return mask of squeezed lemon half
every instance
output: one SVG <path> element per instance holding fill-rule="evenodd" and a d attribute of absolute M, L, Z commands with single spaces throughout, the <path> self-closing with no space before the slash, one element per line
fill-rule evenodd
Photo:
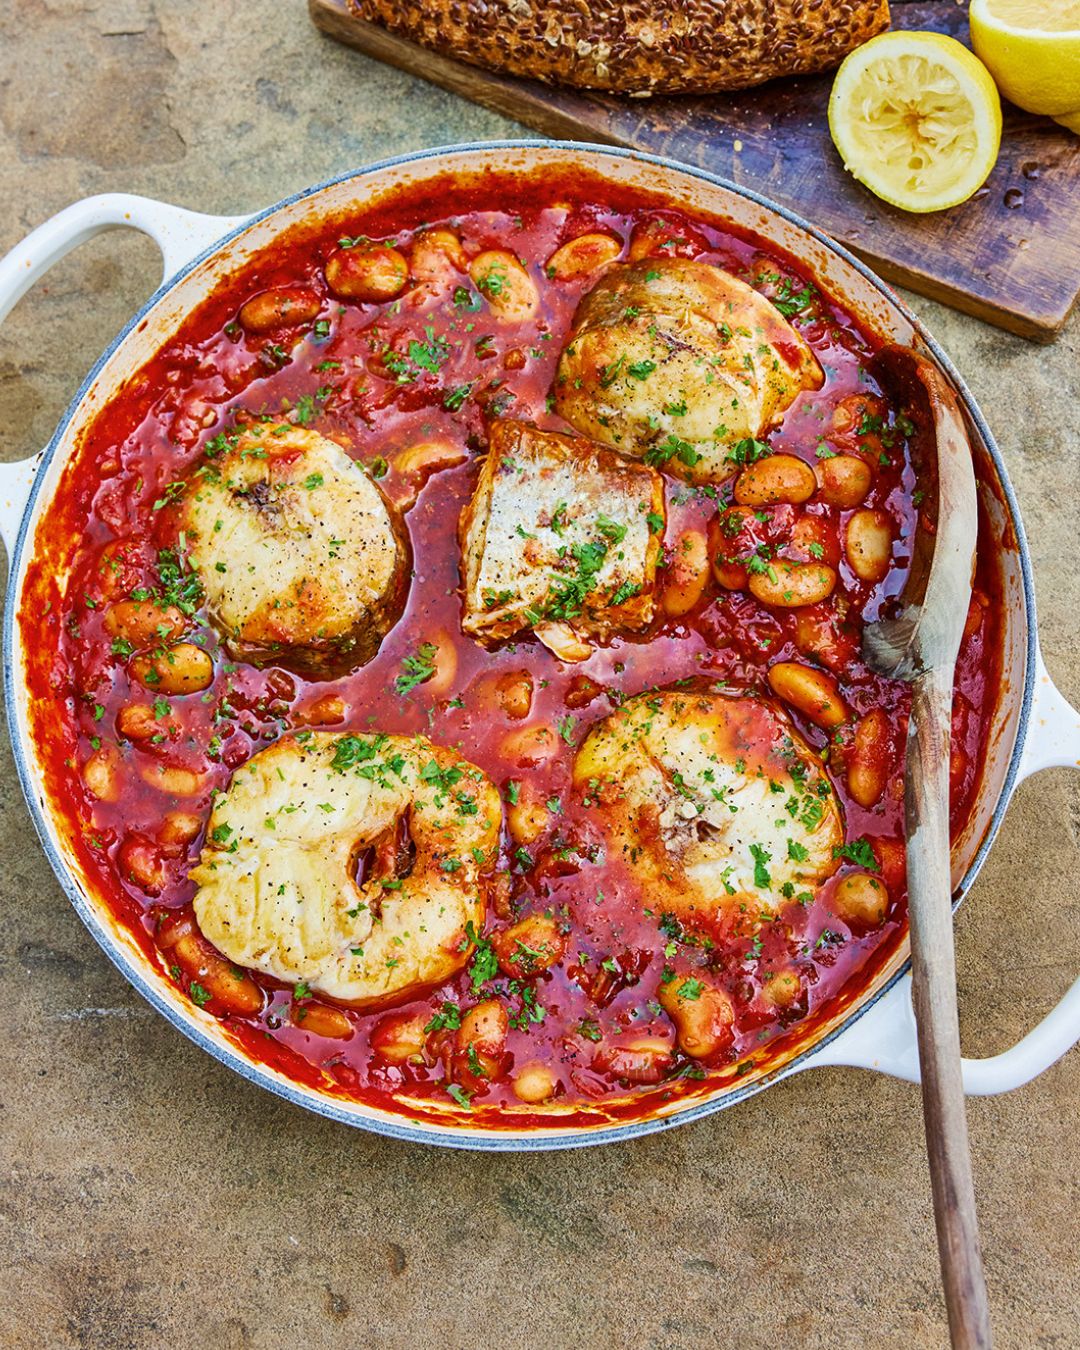
<path fill-rule="evenodd" d="M 1049 115 L 1080 135 L 1080 0 L 972 0 L 969 16 L 973 46 L 1005 97 L 1027 111 Z"/>
<path fill-rule="evenodd" d="M 862 183 L 885 201 L 911 212 L 930 212 L 953 206 L 969 198 L 984 182 L 997 160 L 1001 134 L 1000 100 L 993 79 L 981 62 L 956 40 L 934 32 L 894 32 L 875 37 L 846 57 L 834 81 L 828 113 L 831 136 L 847 169 Z"/>

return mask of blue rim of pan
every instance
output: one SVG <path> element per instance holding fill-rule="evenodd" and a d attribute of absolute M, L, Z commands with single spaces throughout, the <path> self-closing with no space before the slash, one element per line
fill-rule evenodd
<path fill-rule="evenodd" d="M 496 1152 L 546 1151 L 625 1141 L 695 1121 L 745 1100 L 805 1066 L 805 1061 L 845 1032 L 894 988 L 911 966 L 907 961 L 876 993 L 827 1034 L 776 1070 L 667 1114 L 610 1126 L 544 1126 L 537 1130 L 481 1130 L 455 1124 L 435 1127 L 419 1121 L 374 1114 L 363 1102 L 350 1102 L 284 1081 L 273 1070 L 248 1058 L 237 1046 L 220 1043 L 164 997 L 133 954 L 114 940 L 52 841 L 44 807 L 18 729 L 14 651 L 17 593 L 30 522 L 48 469 L 83 400 L 115 350 L 182 278 L 255 224 L 330 187 L 399 166 L 454 155 L 516 149 L 590 153 L 651 164 L 696 178 L 752 201 L 800 229 L 841 258 L 877 289 L 914 329 L 938 365 L 949 378 L 993 462 L 1017 542 L 1027 623 L 1023 692 L 1016 737 L 995 810 L 973 860 L 955 892 L 954 909 L 970 888 L 995 838 L 1015 786 L 1030 717 L 1037 653 L 1035 598 L 1029 552 L 1016 498 L 998 447 L 972 395 L 942 348 L 898 296 L 853 254 L 799 215 L 755 192 L 702 169 L 659 156 L 599 144 L 531 138 L 450 145 L 393 157 L 347 172 L 297 192 L 250 216 L 169 276 L 111 342 L 81 384 L 41 457 L 10 560 L 3 630 L 4 693 L 15 763 L 29 812 L 46 855 L 60 885 L 88 930 L 129 983 L 163 1016 L 194 1043 L 242 1077 L 300 1107 L 337 1122 L 404 1141 L 462 1149 Z"/>

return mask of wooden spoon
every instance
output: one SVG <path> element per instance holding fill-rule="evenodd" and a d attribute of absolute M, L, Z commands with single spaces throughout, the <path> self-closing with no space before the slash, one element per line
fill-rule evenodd
<path fill-rule="evenodd" d="M 952 1344 L 961 1348 L 991 1346 L 987 1295 L 980 1254 L 962 1080 L 952 923 L 949 812 L 949 773 L 952 689 L 955 663 L 969 607 L 977 530 L 977 501 L 970 447 L 956 398 L 936 367 L 908 347 L 888 346 L 875 357 L 875 375 L 905 405 L 916 428 L 912 441 L 922 498 L 909 572 L 896 616 L 867 625 L 863 641 L 864 660 L 877 672 L 912 682 L 912 704 L 906 750 L 905 789 L 907 876 L 913 982 L 925 1125 L 941 1268 Z"/>

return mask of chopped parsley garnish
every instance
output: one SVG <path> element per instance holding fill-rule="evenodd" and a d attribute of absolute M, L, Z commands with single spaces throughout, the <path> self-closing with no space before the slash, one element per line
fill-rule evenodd
<path fill-rule="evenodd" d="M 656 370 L 657 366 L 653 360 L 646 359 L 627 365 L 627 374 L 640 381 L 643 381 Z"/>
<path fill-rule="evenodd" d="M 768 456 L 771 452 L 769 445 L 753 438 L 744 438 L 735 444 L 728 452 L 725 458 L 730 461 L 739 464 L 751 464 Z"/>
<path fill-rule="evenodd" d="M 162 549 L 158 555 L 157 568 L 161 590 L 160 597 L 164 605 L 174 605 L 186 616 L 193 616 L 203 596 L 202 585 L 194 572 L 184 572 L 184 560 L 181 554 L 171 549 Z"/>
<path fill-rule="evenodd" d="M 630 581 L 626 581 L 620 585 L 613 594 L 609 603 L 611 607 L 618 607 L 640 592 L 641 588 L 640 584 Z"/>
<path fill-rule="evenodd" d="M 178 480 L 167 483 L 161 497 L 154 501 L 152 510 L 156 511 L 172 505 L 183 495 L 187 485 L 184 480 Z"/>
<path fill-rule="evenodd" d="M 330 767 L 335 771 L 343 774 L 352 769 L 357 776 L 376 782 L 382 787 L 388 789 L 391 785 L 388 775 L 392 773 L 401 780 L 405 759 L 399 754 L 377 763 L 377 758 L 387 744 L 388 736 L 381 733 L 369 739 L 348 733 L 338 739 Z"/>
<path fill-rule="evenodd" d="M 750 852 L 754 862 L 754 883 L 756 887 L 768 890 L 771 886 L 771 879 L 767 865 L 771 861 L 772 855 L 764 846 L 756 844 L 750 844 Z"/>
<path fill-rule="evenodd" d="M 453 302 L 456 308 L 469 312 L 476 312 L 481 308 L 482 300 L 479 295 L 463 286 L 457 286 L 453 293 Z"/>
<path fill-rule="evenodd" d="M 687 467 L 692 467 L 699 462 L 701 455 L 690 443 L 670 432 L 666 440 L 650 447 L 644 456 L 645 462 L 654 467 L 662 467 L 675 457 Z"/>
<path fill-rule="evenodd" d="M 872 847 L 865 838 L 861 838 L 833 847 L 833 858 L 845 859 L 869 870 L 880 871 L 877 859 Z"/>
<path fill-rule="evenodd" d="M 428 341 L 422 342 L 412 339 L 408 345 L 408 356 L 415 366 L 436 374 L 440 367 L 450 356 L 450 346 L 448 340 L 443 336 L 436 337 L 432 325 L 425 325 L 425 332 Z"/>
<path fill-rule="evenodd" d="M 599 367 L 599 381 L 601 389 L 607 389 L 615 382 L 625 362 L 625 353 L 615 362 Z"/>
<path fill-rule="evenodd" d="M 478 289 L 490 297 L 498 297 L 505 288 L 508 278 L 506 266 L 494 263 L 483 276 L 475 281 Z"/>
<path fill-rule="evenodd" d="M 479 993 L 483 985 L 498 974 L 498 961 L 493 947 L 487 939 L 477 934 L 472 921 L 468 921 L 466 925 L 467 941 L 475 945 L 474 955 L 468 971 L 471 982 L 471 989 L 474 996 Z"/>
<path fill-rule="evenodd" d="M 816 294 L 815 288 L 808 284 L 797 294 L 793 294 L 793 284 L 790 278 L 785 278 L 781 287 L 772 302 L 782 315 L 786 317 L 791 317 L 804 311 L 812 301 Z"/>
<path fill-rule="evenodd" d="M 425 1034 L 438 1030 L 457 1030 L 461 1024 L 461 1011 L 458 1005 L 452 1002 L 443 1002 L 440 1011 L 434 1015 L 424 1028 Z"/>
<path fill-rule="evenodd" d="M 597 517 L 596 524 L 597 530 L 614 544 L 622 542 L 627 532 L 627 527 L 601 512 Z"/>
<path fill-rule="evenodd" d="M 420 769 L 420 779 L 435 788 L 435 806 L 443 806 L 445 796 L 450 794 L 455 785 L 461 781 L 464 776 L 463 770 L 455 765 L 444 768 L 433 758 Z M 456 870 L 452 867 L 445 870 Z"/>
<path fill-rule="evenodd" d="M 401 662 L 404 673 L 397 676 L 394 682 L 395 691 L 400 695 L 406 695 L 418 685 L 430 679 L 435 673 L 435 659 L 438 654 L 438 648 L 434 644 L 425 642 L 420 645 L 415 654 L 405 656 Z"/>
<path fill-rule="evenodd" d="M 577 565 L 577 575 L 570 576 L 559 573 L 552 574 L 549 595 L 543 604 L 541 617 L 560 620 L 568 620 L 580 614 L 585 600 L 597 583 L 597 579 L 607 554 L 607 545 L 599 541 L 572 544 L 569 553 Z"/>
<path fill-rule="evenodd" d="M 536 1001 L 535 991 L 529 986 L 520 987 L 521 1008 L 519 1012 L 509 1015 L 508 1022 L 510 1027 L 520 1030 L 527 1030 L 530 1024 L 538 1025 L 543 1023 L 548 1011 Z M 517 981 L 510 983 L 509 992 L 518 992 Z"/>

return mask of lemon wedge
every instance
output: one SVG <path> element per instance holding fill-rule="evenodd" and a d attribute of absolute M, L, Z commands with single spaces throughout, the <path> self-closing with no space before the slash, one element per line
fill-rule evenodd
<path fill-rule="evenodd" d="M 1080 0 L 972 0 L 969 16 L 973 46 L 993 76 L 1003 96 L 1029 112 L 1049 115 L 1071 130 L 1080 134 Z"/>
<path fill-rule="evenodd" d="M 1002 123 L 999 97 L 993 80 L 984 65 L 956 40 L 937 33 L 893 31 L 877 36 L 850 54 L 838 69 L 831 94 L 828 113 L 831 136 L 848 170 L 877 196 L 907 211 L 924 213 L 951 207 L 969 198 L 983 183 L 994 166 L 999 151 Z"/>

